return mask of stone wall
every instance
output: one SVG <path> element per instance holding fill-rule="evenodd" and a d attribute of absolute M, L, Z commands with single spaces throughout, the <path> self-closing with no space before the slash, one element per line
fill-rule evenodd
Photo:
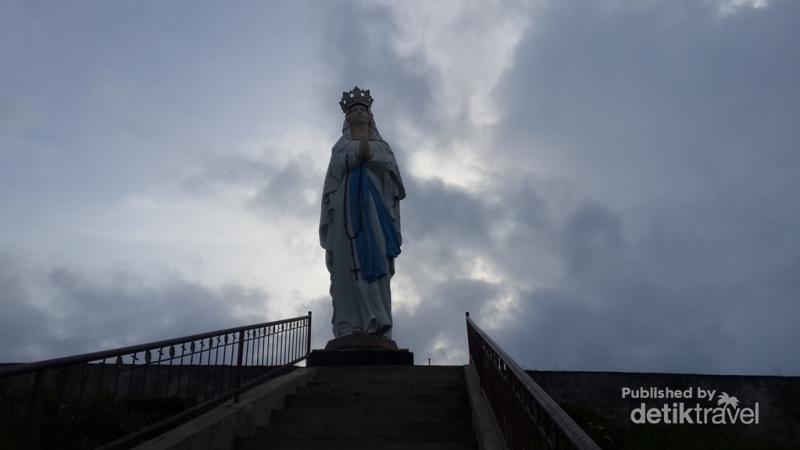
<path fill-rule="evenodd" d="M 531 376 L 557 402 L 605 449 L 665 449 L 669 448 L 692 449 L 723 448 L 727 449 L 800 448 L 800 377 L 703 375 L 687 374 L 607 372 L 528 371 Z M 753 408 L 758 402 L 759 424 L 695 424 L 683 423 L 635 424 L 630 414 L 644 402 L 647 410 L 653 407 L 662 408 L 666 404 L 678 411 L 681 402 L 685 410 L 699 405 L 701 409 L 720 407 L 730 409 Z M 717 404 L 722 392 L 739 400 L 736 407 Z M 713 399 L 698 398 L 699 389 L 714 391 Z M 654 394 L 669 395 L 673 398 L 631 398 L 636 391 L 639 397 Z M 675 398 L 686 393 L 690 394 L 691 398 Z M 631 391 L 623 398 L 623 388 L 627 388 Z"/>

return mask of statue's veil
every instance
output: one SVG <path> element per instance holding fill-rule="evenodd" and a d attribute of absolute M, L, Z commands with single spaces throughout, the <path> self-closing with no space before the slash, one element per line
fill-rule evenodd
<path fill-rule="evenodd" d="M 342 136 L 333 147 L 333 154 L 337 153 L 342 148 L 348 144 L 352 139 L 349 121 L 345 118 L 342 127 Z M 387 148 L 391 148 L 382 137 L 378 130 L 372 113 L 370 111 L 369 134 L 369 140 L 376 140 L 382 142 Z"/>

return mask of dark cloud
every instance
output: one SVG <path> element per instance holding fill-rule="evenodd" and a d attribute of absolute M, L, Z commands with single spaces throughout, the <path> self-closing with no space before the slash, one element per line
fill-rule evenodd
<path fill-rule="evenodd" d="M 295 156 L 283 163 L 277 163 L 269 156 L 275 149 L 266 149 L 263 157 L 228 156 L 210 161 L 204 171 L 189 178 L 183 184 L 184 189 L 192 195 L 201 196 L 225 195 L 224 188 L 246 189 L 251 192 L 243 201 L 245 207 L 263 214 L 266 219 L 275 221 L 275 213 L 303 218 L 312 217 L 319 212 L 317 202 L 309 202 L 304 195 L 306 191 L 316 192 L 321 188 L 324 175 L 315 172 L 309 158 L 303 154 Z"/>
<path fill-rule="evenodd" d="M 569 219 L 564 228 L 563 251 L 570 274 L 578 279 L 595 280 L 606 277 L 614 273 L 621 263 L 624 250 L 623 233 L 620 219 L 609 211 L 597 205 L 588 205 L 578 211 Z"/>
<path fill-rule="evenodd" d="M 497 89 L 503 118 L 496 131 L 498 145 L 519 171 L 562 182 L 572 190 L 573 201 L 563 203 L 535 184 L 543 202 L 527 204 L 522 210 L 539 211 L 537 228 L 520 227 L 515 250 L 500 245 L 484 253 L 511 274 L 505 249 L 551 259 L 549 267 L 563 270 L 544 284 L 534 269 L 529 271 L 532 283 L 526 284 L 520 270 L 515 277 L 519 303 L 515 321 L 497 335 L 527 367 L 572 369 L 647 370 L 728 373 L 798 373 L 796 361 L 781 343 L 800 338 L 788 318 L 797 316 L 797 285 L 790 273 L 797 268 L 798 240 L 797 174 L 800 158 L 794 150 L 800 140 L 791 118 L 800 115 L 799 61 L 792 57 L 797 36 L 797 6 L 779 2 L 764 9 L 717 18 L 713 6 L 699 2 L 663 2 L 649 6 L 611 9 L 579 2 L 561 2 L 544 10 L 517 49 L 514 66 Z"/>
<path fill-rule="evenodd" d="M 790 150 L 800 136 L 791 122 L 800 107 L 800 92 L 796 88 L 800 63 L 791 56 L 799 33 L 792 17 L 797 17 L 796 4 L 780 3 L 756 12 L 746 11 L 724 19 L 716 19 L 712 6 L 699 2 L 661 2 L 650 8 L 621 8 L 613 13 L 604 13 L 602 6 L 565 1 L 538 17 L 536 24 L 517 49 L 514 66 L 496 91 L 503 104 L 499 137 L 505 148 L 515 149 L 510 157 L 532 164 L 544 158 L 584 187 L 623 196 L 631 191 L 662 196 L 711 196 L 743 184 L 787 182 L 789 174 L 778 162 L 797 164 L 796 153 Z"/>
<path fill-rule="evenodd" d="M 0 292 L 2 296 L 3 313 L 0 317 L 0 340 L 10 344 L 3 348 L 0 358 L 2 362 L 20 362 L 75 354 L 175 337 L 274 319 L 274 314 L 267 314 L 268 296 L 263 292 L 231 284 L 212 289 L 174 274 L 164 275 L 154 281 L 145 279 L 129 269 L 112 270 L 102 274 L 85 274 L 74 268 L 24 266 L 5 255 L 0 256 Z"/>
<path fill-rule="evenodd" d="M 797 258 L 783 261 L 761 275 L 755 270 L 738 275 L 728 264 L 718 269 L 720 255 L 692 235 L 678 236 L 668 226 L 655 230 L 635 246 L 628 243 L 618 214 L 596 204 L 587 204 L 567 216 L 558 238 L 559 258 L 553 262 L 564 266 L 563 277 L 549 286 L 525 286 L 519 278 L 515 284 L 519 300 L 510 319 L 490 334 L 526 367 L 572 370 L 671 371 L 683 372 L 788 374 L 797 372 L 795 361 L 781 343 L 800 339 L 800 333 L 791 325 L 800 309 L 791 298 L 796 292 Z M 473 314 L 473 319 L 487 327 L 492 322 L 491 309 L 484 308 L 483 314 Z M 421 307 L 418 316 L 426 317 Z"/>
<path fill-rule="evenodd" d="M 497 286 L 482 281 L 460 278 L 453 278 L 435 285 L 431 290 L 425 290 L 416 309 L 402 309 L 393 313 L 394 326 L 393 337 L 401 346 L 414 350 L 417 364 L 425 364 L 429 356 L 434 364 L 453 363 L 454 356 L 464 360 L 467 351 L 464 315 L 466 311 L 479 311 L 499 294 Z"/>
<path fill-rule="evenodd" d="M 411 174 L 406 183 L 407 199 L 401 203 L 403 207 L 403 231 L 416 240 L 438 239 L 446 237 L 451 245 L 471 245 L 488 239 L 493 220 L 497 219 L 498 208 L 488 205 L 479 197 L 461 189 L 447 186 L 441 180 L 420 180 Z"/>
<path fill-rule="evenodd" d="M 212 160 L 207 169 L 184 185 L 198 196 L 225 195 L 227 189 L 249 193 L 237 201 L 269 220 L 290 215 L 316 227 L 320 204 L 306 202 L 305 190 L 320 193 L 324 175 L 306 158 L 327 158 L 341 122 L 337 104 L 340 92 L 356 85 L 373 89 L 377 124 L 396 152 L 408 196 L 401 205 L 404 242 L 395 283 L 395 339 L 417 353 L 417 362 L 466 362 L 463 312 L 467 311 L 526 367 L 595 370 L 637 370 L 724 373 L 799 373 L 800 365 L 786 343 L 800 339 L 797 327 L 800 259 L 800 205 L 798 197 L 800 127 L 800 61 L 796 56 L 800 5 L 784 1 L 719 17 L 714 2 L 679 1 L 602 5 L 567 0 L 533 9 L 529 28 L 514 53 L 513 63 L 490 95 L 502 119 L 493 128 L 477 133 L 466 108 L 443 112 L 439 91 L 448 76 L 421 48 L 398 52 L 399 17 L 390 5 L 329 2 L 317 6 L 307 24 L 315 36 L 317 63 L 326 68 L 322 81 L 310 87 L 316 111 L 330 111 L 331 145 L 286 159 L 274 160 L 275 148 L 256 158 L 235 156 Z M 230 311 L 252 311 L 264 303 L 263 294 L 236 286 L 217 291 L 175 276 L 145 283 L 126 270 L 100 278 L 62 267 L 27 273 L 5 259 L 0 276 L 4 298 L 3 339 L 20 343 L 7 358 L 89 350 L 124 343 L 107 340 L 111 329 L 127 343 L 220 328 L 243 317 Z M 423 136 L 428 145 L 452 158 L 458 141 L 481 136 L 483 173 L 491 181 L 481 193 L 421 177 L 409 165 L 419 145 L 411 136 Z M 330 298 L 324 295 L 297 306 L 314 312 L 313 344 L 320 347 L 330 336 Z M 35 336 L 24 332 L 35 322 L 43 331 Z M 491 273 L 482 278 L 475 274 L 479 262 Z M 471 24 L 467 17 L 456 17 L 456 23 Z"/>
<path fill-rule="evenodd" d="M 428 78 L 430 67 L 417 53 L 407 57 L 400 56 L 394 48 L 392 38 L 397 36 L 398 30 L 389 7 L 384 5 L 366 5 L 349 2 L 336 4 L 329 3 L 318 10 L 315 19 L 322 22 L 319 53 L 331 70 L 328 79 L 331 85 L 341 84 L 341 90 L 348 90 L 361 82 L 364 88 L 370 88 L 376 95 L 375 112 L 383 111 L 400 116 L 419 115 L 423 120 L 425 111 L 432 112 L 430 87 Z M 321 108 L 327 109 L 333 106 L 330 102 L 320 98 Z"/>
<path fill-rule="evenodd" d="M 319 86 L 319 110 L 335 110 L 342 91 L 352 89 L 355 85 L 370 89 L 375 100 L 373 107 L 376 123 L 382 135 L 392 146 L 402 167 L 407 160 L 407 155 L 415 150 L 415 143 L 396 139 L 404 134 L 401 124 L 410 125 L 422 136 L 431 140 L 436 148 L 445 151 L 451 147 L 452 141 L 460 135 L 466 122 L 465 110 L 453 118 L 445 118 L 437 104 L 436 82 L 441 76 L 420 51 L 399 54 L 396 45 L 399 34 L 397 19 L 389 5 L 369 4 L 358 2 L 328 2 L 315 9 L 313 20 L 320 34 L 318 55 L 329 69 L 324 85 Z"/>
<path fill-rule="evenodd" d="M 252 207 L 267 209 L 277 206 L 282 211 L 289 211 L 296 210 L 298 214 L 307 217 L 317 211 L 317 204 L 309 203 L 304 196 L 305 190 L 317 191 L 319 184 L 319 177 L 313 176 L 317 173 L 309 173 L 308 169 L 311 165 L 307 158 L 296 158 L 266 179 L 263 185 L 250 203 Z"/>

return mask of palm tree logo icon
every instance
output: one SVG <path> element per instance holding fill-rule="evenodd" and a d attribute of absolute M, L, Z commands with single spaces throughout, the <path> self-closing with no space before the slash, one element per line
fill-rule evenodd
<path fill-rule="evenodd" d="M 724 405 L 723 407 L 731 406 L 733 408 L 737 408 L 739 402 L 738 398 L 734 396 L 729 396 L 727 393 L 723 392 L 719 396 L 717 403 L 718 406 Z"/>

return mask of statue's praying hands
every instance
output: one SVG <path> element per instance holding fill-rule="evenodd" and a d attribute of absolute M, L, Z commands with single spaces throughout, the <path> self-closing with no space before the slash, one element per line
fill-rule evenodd
<path fill-rule="evenodd" d="M 357 160 L 365 162 L 371 160 L 373 155 L 370 149 L 369 142 L 367 139 L 361 139 L 360 141 L 359 148 L 357 154 Z"/>

